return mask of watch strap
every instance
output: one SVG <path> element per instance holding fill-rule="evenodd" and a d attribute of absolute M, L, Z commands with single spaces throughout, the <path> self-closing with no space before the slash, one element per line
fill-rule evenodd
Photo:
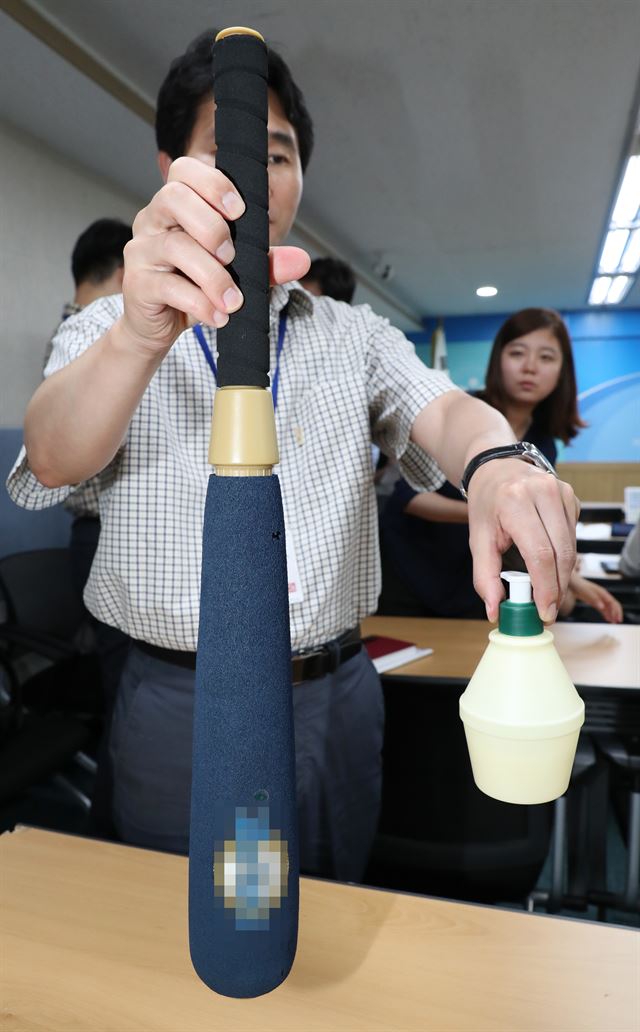
<path fill-rule="evenodd" d="M 524 441 L 508 445 L 495 447 L 481 452 L 470 460 L 464 471 L 459 488 L 461 493 L 466 500 L 468 496 L 468 489 L 471 478 L 480 466 L 489 461 L 501 458 L 518 458 L 528 462 L 545 471 L 557 476 L 556 472 L 551 463 L 535 445 L 529 442 Z"/>

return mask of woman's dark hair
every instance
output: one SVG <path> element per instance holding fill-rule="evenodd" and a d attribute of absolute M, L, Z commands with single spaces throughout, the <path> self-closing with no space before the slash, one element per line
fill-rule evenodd
<path fill-rule="evenodd" d="M 534 411 L 534 419 L 540 431 L 560 439 L 566 444 L 587 425 L 580 417 L 578 411 L 576 378 L 571 343 L 567 327 L 560 315 L 554 310 L 542 308 L 526 308 L 509 317 L 499 329 L 494 341 L 487 370 L 485 388 L 477 396 L 505 414 L 508 402 L 503 383 L 501 369 L 501 354 L 507 344 L 536 330 L 545 329 L 550 331 L 560 346 L 562 357 L 562 364 L 558 384 L 552 393 L 537 405 Z"/>
<path fill-rule="evenodd" d="M 167 152 L 172 159 L 185 155 L 195 123 L 200 105 L 212 96 L 212 50 L 217 30 L 211 29 L 202 33 L 191 42 L 184 54 L 174 60 L 158 94 L 156 117 L 156 138 L 158 149 Z M 296 132 L 303 173 L 307 167 L 313 147 L 313 124 L 302 94 L 283 59 L 268 46 L 268 85 L 278 96 L 286 117 Z"/>

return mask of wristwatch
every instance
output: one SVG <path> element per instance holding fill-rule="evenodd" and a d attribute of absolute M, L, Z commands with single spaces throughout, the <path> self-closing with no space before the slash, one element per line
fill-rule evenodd
<path fill-rule="evenodd" d="M 508 445 L 497 447 L 483 451 L 470 460 L 464 471 L 459 489 L 465 500 L 468 498 L 468 489 L 471 478 L 478 468 L 483 464 L 494 459 L 503 458 L 519 458 L 530 463 L 543 470 L 557 476 L 555 469 L 552 465 L 537 447 L 529 442 L 524 441 Z"/>

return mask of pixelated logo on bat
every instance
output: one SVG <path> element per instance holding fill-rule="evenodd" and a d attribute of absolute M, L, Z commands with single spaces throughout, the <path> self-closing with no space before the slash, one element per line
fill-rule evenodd
<path fill-rule="evenodd" d="M 280 908 L 282 899 L 287 896 L 289 864 L 288 843 L 282 839 L 280 829 L 270 827 L 270 806 L 252 807 L 236 807 L 234 815 L 225 829 L 225 839 L 215 842 L 213 867 L 214 895 L 216 904 L 224 908 L 225 915 L 234 920 L 236 931 L 260 931 L 269 929 L 271 911 Z"/>

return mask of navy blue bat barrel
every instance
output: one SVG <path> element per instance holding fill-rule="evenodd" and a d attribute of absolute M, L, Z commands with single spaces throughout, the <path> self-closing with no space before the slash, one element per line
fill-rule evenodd
<path fill-rule="evenodd" d="M 194 722 L 192 801 L 190 847 L 189 918 L 191 958 L 198 975 L 212 989 L 229 997 L 253 997 L 276 988 L 289 972 L 296 950 L 298 911 L 298 857 L 289 623 L 284 523 L 278 477 L 210 477 L 206 508 Z"/>

